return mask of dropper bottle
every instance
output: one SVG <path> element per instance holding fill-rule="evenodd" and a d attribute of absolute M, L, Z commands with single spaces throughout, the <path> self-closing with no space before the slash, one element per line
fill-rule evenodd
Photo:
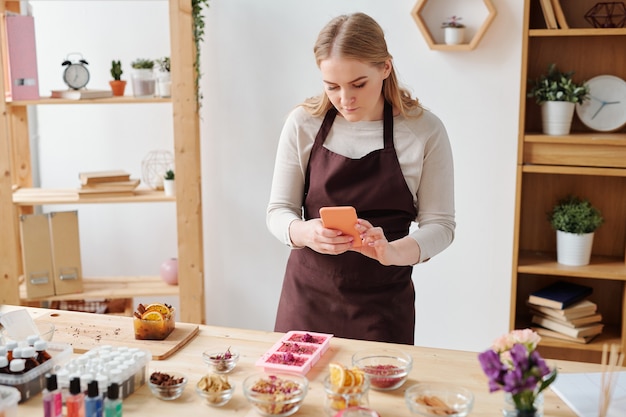
<path fill-rule="evenodd" d="M 88 394 L 85 400 L 85 417 L 103 417 L 103 401 L 100 395 L 97 380 L 93 380 L 88 383 Z"/>
<path fill-rule="evenodd" d="M 75 377 L 70 380 L 69 395 L 66 399 L 67 417 L 85 417 L 85 413 L 84 394 L 81 390 L 80 379 L 79 377 Z"/>
<path fill-rule="evenodd" d="M 41 339 L 38 339 L 34 344 L 34 348 L 37 353 L 37 357 L 36 360 L 41 364 L 52 358 L 52 356 L 47 351 L 48 346 L 46 341 Z"/>
<path fill-rule="evenodd" d="M 9 362 L 6 356 L 0 356 L 0 374 L 6 374 L 10 373 L 9 368 Z"/>
<path fill-rule="evenodd" d="M 62 417 L 62 393 L 58 386 L 57 378 L 56 374 L 46 374 L 46 386 L 42 393 L 44 412 L 44 417 Z"/>
<path fill-rule="evenodd" d="M 39 362 L 36 361 L 37 354 L 35 350 L 32 346 L 26 346 L 21 349 L 21 356 L 25 361 L 25 371 L 27 372 L 39 366 Z"/>
<path fill-rule="evenodd" d="M 10 363 L 13 358 L 13 353 L 14 349 L 18 347 L 18 343 L 15 341 L 8 341 L 5 346 L 7 350 L 7 358 Z"/>
<path fill-rule="evenodd" d="M 107 396 L 104 401 L 105 417 L 122 417 L 123 412 L 122 405 L 122 401 L 119 397 L 119 384 L 114 382 L 108 386 L 107 392 Z"/>

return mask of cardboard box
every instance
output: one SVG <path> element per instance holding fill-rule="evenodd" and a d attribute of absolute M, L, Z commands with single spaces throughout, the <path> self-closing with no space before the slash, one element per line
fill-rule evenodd
<path fill-rule="evenodd" d="M 55 294 L 51 245 L 50 232 L 48 216 L 44 214 L 37 214 L 35 215 L 21 215 L 20 220 L 21 245 L 27 297 L 30 298 L 36 298 L 50 296 Z"/>
<path fill-rule="evenodd" d="M 20 223 L 24 271 L 26 278 L 26 292 L 28 298 L 37 298 L 55 295 L 79 293 L 83 292 L 83 285 L 79 235 L 78 211 L 67 211 L 65 212 L 53 212 L 45 214 L 24 215 L 20 217 Z"/>
<path fill-rule="evenodd" d="M 52 212 L 48 214 L 50 231 L 53 270 L 54 290 L 56 295 L 78 293 L 83 292 L 83 286 L 80 247 L 79 234 L 78 215 L 78 211 L 67 211 L 63 212 Z"/>

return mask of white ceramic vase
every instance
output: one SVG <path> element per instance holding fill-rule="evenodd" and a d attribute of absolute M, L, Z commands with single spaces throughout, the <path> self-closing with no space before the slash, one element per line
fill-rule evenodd
<path fill-rule="evenodd" d="M 465 28 L 450 27 L 446 27 L 444 30 L 444 39 L 446 44 L 451 45 L 456 45 L 464 43 L 465 32 Z"/>
<path fill-rule="evenodd" d="M 577 234 L 565 232 L 557 230 L 557 262 L 565 265 L 576 266 L 589 265 L 594 236 L 594 232 L 583 234 Z"/>
<path fill-rule="evenodd" d="M 171 77 L 169 72 L 158 71 L 157 76 L 157 85 L 158 95 L 161 97 L 171 97 Z"/>
<path fill-rule="evenodd" d="M 175 196 L 176 192 L 176 187 L 175 180 L 171 180 L 165 179 L 163 181 L 164 194 L 167 196 Z"/>
<path fill-rule="evenodd" d="M 547 101 L 541 104 L 542 125 L 543 133 L 547 135 L 566 135 L 570 133 L 571 125 L 575 108 L 575 103 L 563 101 Z"/>

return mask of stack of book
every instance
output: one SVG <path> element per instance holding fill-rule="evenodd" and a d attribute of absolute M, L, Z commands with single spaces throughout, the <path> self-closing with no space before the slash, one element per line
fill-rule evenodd
<path fill-rule="evenodd" d="M 541 335 L 579 343 L 588 343 L 603 331 L 602 315 L 598 311 L 595 303 L 586 298 L 593 292 L 591 287 L 563 281 L 559 281 L 546 287 L 531 293 L 527 301 L 532 317 L 532 323 L 538 326 L 533 328 L 537 333 Z"/>
<path fill-rule="evenodd" d="M 133 195 L 135 189 L 139 184 L 141 180 L 130 178 L 130 173 L 122 170 L 105 171 L 83 172 L 79 173 L 79 177 L 81 186 L 78 192 L 80 197 L 99 197 L 122 196 Z"/>

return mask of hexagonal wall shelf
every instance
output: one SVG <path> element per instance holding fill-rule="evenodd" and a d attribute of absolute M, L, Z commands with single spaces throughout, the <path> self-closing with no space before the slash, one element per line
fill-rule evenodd
<path fill-rule="evenodd" d="M 423 19 L 421 12 L 430 0 L 418 0 L 411 12 L 411 14 L 423 35 L 430 49 L 435 50 L 460 51 L 466 51 L 475 49 L 494 19 L 497 13 L 495 8 L 491 0 L 482 0 L 486 8 L 487 8 L 488 14 L 485 20 L 476 32 L 472 39 L 467 43 L 456 45 L 452 45 L 436 43 L 427 25 Z"/>

